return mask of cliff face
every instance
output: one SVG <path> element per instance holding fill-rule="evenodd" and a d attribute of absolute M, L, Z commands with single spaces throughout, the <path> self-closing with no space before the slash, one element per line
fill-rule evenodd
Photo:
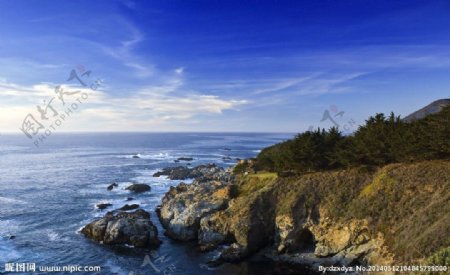
<path fill-rule="evenodd" d="M 174 190 L 163 202 L 164 213 L 163 224 L 169 224 L 167 220 L 180 221 L 189 221 L 186 225 L 191 233 L 190 239 L 196 239 L 203 249 L 221 249 L 221 261 L 236 261 L 260 251 L 275 260 L 290 261 L 311 265 L 366 263 L 385 265 L 393 263 L 408 263 L 421 260 L 428 257 L 440 249 L 450 246 L 450 224 L 448 220 L 450 216 L 450 161 L 427 161 L 413 164 L 395 164 L 376 169 L 364 168 L 355 168 L 338 171 L 312 173 L 294 177 L 280 178 L 271 173 L 242 174 L 226 188 L 222 184 L 199 187 L 196 183 Z M 175 222 L 179 232 L 184 227 L 183 222 Z M 210 195 L 196 195 L 196 191 L 205 194 L 206 187 Z M 169 226 L 170 235 L 177 234 Z M 219 187 L 215 192 L 213 186 Z"/>

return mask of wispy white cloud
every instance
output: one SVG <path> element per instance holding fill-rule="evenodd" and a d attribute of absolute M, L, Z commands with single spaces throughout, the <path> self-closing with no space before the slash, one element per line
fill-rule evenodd
<path fill-rule="evenodd" d="M 172 123 L 189 123 L 189 120 L 195 117 L 207 115 L 220 115 L 226 110 L 235 110 L 240 106 L 246 104 L 246 100 L 225 99 L 218 96 L 199 93 L 189 91 L 184 94 L 176 93 L 180 86 L 180 81 L 174 79 L 165 85 L 145 88 L 129 96 L 113 96 L 101 90 L 93 91 L 85 88 L 81 89 L 70 86 L 62 85 L 63 89 L 78 90 L 89 93 L 89 97 L 74 119 L 73 127 L 64 130 L 113 130 L 117 131 L 132 130 L 144 130 L 152 125 L 158 125 L 170 128 Z M 25 116 L 29 113 L 37 114 L 36 109 L 37 105 L 42 105 L 44 100 L 48 101 L 55 96 L 55 85 L 47 83 L 36 84 L 28 87 L 2 81 L 0 85 L 0 106 L 2 110 L 2 117 L 0 117 L 0 123 L 3 127 L 3 131 L 13 131 L 19 128 Z M 53 104 L 59 104 L 57 100 Z"/>

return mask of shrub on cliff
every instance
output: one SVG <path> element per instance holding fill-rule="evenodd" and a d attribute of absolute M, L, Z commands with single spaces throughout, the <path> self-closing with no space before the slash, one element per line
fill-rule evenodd
<path fill-rule="evenodd" d="M 412 122 L 405 122 L 392 113 L 387 117 L 383 114 L 377 114 L 366 121 L 353 135 L 345 136 L 335 127 L 328 130 L 320 129 L 299 134 L 293 139 L 264 149 L 258 156 L 254 166 L 256 170 L 262 170 L 278 172 L 292 171 L 303 172 L 320 171 L 344 167 L 364 165 L 372 165 L 379 166 L 391 163 L 436 159 L 450 159 L 450 143 L 448 138 L 450 134 L 450 105 L 440 112 Z"/>

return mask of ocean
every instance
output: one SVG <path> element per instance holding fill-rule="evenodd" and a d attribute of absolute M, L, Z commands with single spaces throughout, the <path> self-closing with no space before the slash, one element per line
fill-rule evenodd
<path fill-rule="evenodd" d="M 75 134 L 52 134 L 37 147 L 24 135 L 0 134 L 0 273 L 6 273 L 7 264 L 35 265 L 36 273 L 44 266 L 59 268 L 66 266 L 100 266 L 100 271 L 75 273 L 83 274 L 277 274 L 279 266 L 269 262 L 247 261 L 237 264 L 224 264 L 213 269 L 205 264 L 215 257 L 216 252 L 202 253 L 197 250 L 194 243 L 186 243 L 174 241 L 165 236 L 154 210 L 167 190 L 180 182 L 151 176 L 157 171 L 166 166 L 187 165 L 174 162 L 179 157 L 192 157 L 191 166 L 207 163 L 215 163 L 224 167 L 235 164 L 238 158 L 242 159 L 256 156 L 261 149 L 292 137 L 290 134 L 186 133 L 110 133 L 92 134 L 79 133 Z M 157 250 L 139 250 L 131 248 L 111 248 L 86 239 L 79 231 L 82 227 L 96 218 L 101 217 L 109 210 L 119 208 L 127 203 L 137 203 L 152 215 L 152 220 L 157 227 L 162 244 Z M 149 193 L 131 194 L 123 189 L 131 183 L 145 183 L 153 187 Z M 112 207 L 102 211 L 94 206 L 99 203 L 112 203 Z M 107 186 L 113 182 L 118 183 L 119 187 L 107 192 Z M 129 197 L 134 197 L 131 202 L 125 201 Z M 138 154 L 141 158 L 132 158 Z"/>

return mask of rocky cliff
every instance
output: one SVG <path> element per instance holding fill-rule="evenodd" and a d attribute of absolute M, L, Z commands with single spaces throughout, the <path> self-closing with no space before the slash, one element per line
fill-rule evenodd
<path fill-rule="evenodd" d="M 408 263 L 420 261 L 432 255 L 438 250 L 450 246 L 449 232 L 450 202 L 450 161 L 426 161 L 412 164 L 392 164 L 381 168 L 361 167 L 336 171 L 320 172 L 281 178 L 273 173 L 247 173 L 237 174 L 235 179 L 229 182 L 211 181 L 194 182 L 190 185 L 182 184 L 174 188 L 164 197 L 160 212 L 160 218 L 168 236 L 181 240 L 196 240 L 202 249 L 217 249 L 221 252 L 218 261 L 238 261 L 257 253 L 276 260 L 300 263 L 311 266 L 341 264 L 377 264 Z"/>

